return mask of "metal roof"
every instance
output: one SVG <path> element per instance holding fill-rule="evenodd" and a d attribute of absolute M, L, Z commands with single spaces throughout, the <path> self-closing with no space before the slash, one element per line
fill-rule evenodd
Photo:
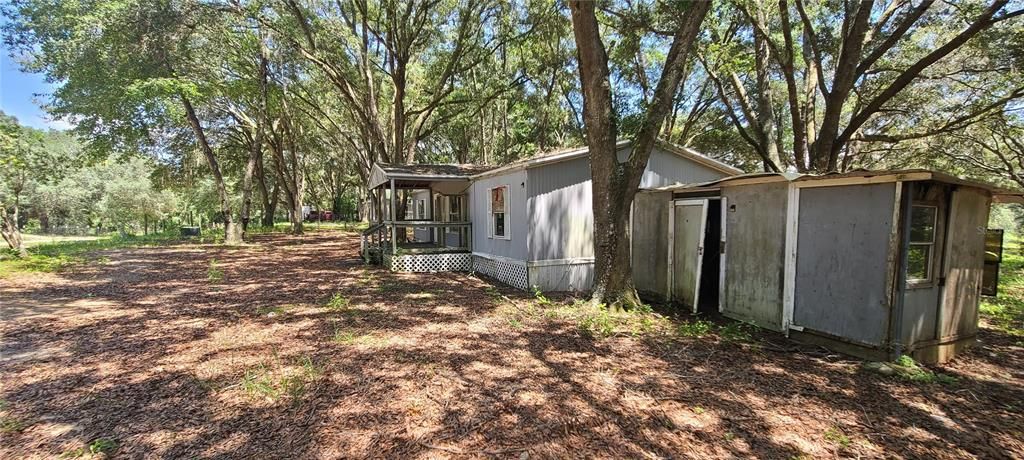
<path fill-rule="evenodd" d="M 716 188 L 725 185 L 738 185 L 777 182 L 802 182 L 847 179 L 860 179 L 866 183 L 892 182 L 903 181 L 922 181 L 927 180 L 973 187 L 983 189 L 992 193 L 996 202 L 1024 202 L 1024 192 L 1002 188 L 989 183 L 960 178 L 946 173 L 924 169 L 903 169 L 899 170 L 857 170 L 841 173 L 830 173 L 817 175 L 786 172 L 782 173 L 775 173 L 767 172 L 743 174 L 703 183 L 674 185 L 646 190 L 649 191 L 667 191 L 678 192 L 695 191 Z"/>

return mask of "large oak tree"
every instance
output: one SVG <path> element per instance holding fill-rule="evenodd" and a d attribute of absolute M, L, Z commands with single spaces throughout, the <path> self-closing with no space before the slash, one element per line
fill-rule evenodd
<path fill-rule="evenodd" d="M 632 139 L 632 150 L 624 162 L 618 160 L 616 149 L 618 133 L 608 58 L 599 23 L 595 13 L 595 3 L 587 1 L 569 1 L 578 56 L 580 77 L 583 96 L 583 115 L 592 174 L 595 253 L 595 273 L 592 302 L 618 308 L 627 308 L 640 304 L 632 278 L 629 248 L 629 209 L 666 116 L 671 112 L 677 89 L 683 77 L 687 60 L 710 6 L 710 1 L 679 2 L 680 11 L 675 12 L 672 42 L 667 51 L 662 72 L 646 105 L 640 124 Z"/>

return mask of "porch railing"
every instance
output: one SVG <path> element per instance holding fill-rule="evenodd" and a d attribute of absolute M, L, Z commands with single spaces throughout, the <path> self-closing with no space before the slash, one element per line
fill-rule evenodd
<path fill-rule="evenodd" d="M 419 220 L 382 221 L 372 225 L 362 233 L 361 251 L 366 259 L 369 251 L 379 251 L 383 253 L 395 253 L 395 251 L 414 253 L 450 252 L 454 251 L 467 252 L 472 251 L 471 230 L 471 222 L 443 222 Z"/>

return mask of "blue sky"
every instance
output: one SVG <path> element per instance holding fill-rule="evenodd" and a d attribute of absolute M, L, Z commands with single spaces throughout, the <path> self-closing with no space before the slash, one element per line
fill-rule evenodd
<path fill-rule="evenodd" d="M 46 82 L 42 75 L 25 73 L 21 72 L 19 64 L 10 57 L 8 48 L 0 42 L 0 109 L 9 115 L 15 116 L 22 124 L 42 129 L 50 128 L 59 129 L 67 129 L 69 124 L 60 120 L 54 120 L 40 107 L 39 103 L 45 103 L 53 90 L 53 86 Z"/>

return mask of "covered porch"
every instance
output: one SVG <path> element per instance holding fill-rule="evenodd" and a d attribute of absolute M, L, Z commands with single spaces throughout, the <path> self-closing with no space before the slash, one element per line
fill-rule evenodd
<path fill-rule="evenodd" d="M 371 224 L 362 234 L 361 253 L 366 262 L 383 264 L 397 271 L 457 271 L 470 269 L 472 246 L 467 194 L 472 175 L 491 169 L 475 165 L 399 165 L 377 164 L 372 169 L 369 181 L 371 204 Z"/>

